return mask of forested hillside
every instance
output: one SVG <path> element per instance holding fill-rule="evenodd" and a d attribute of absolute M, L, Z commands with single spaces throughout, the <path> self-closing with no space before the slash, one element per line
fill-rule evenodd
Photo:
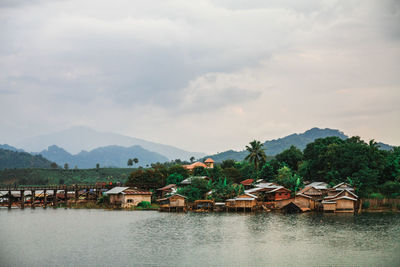
<path fill-rule="evenodd" d="M 50 168 L 51 162 L 39 155 L 32 155 L 28 153 L 24 152 L 20 152 L 9 150 L 4 149 L 0 149 L 0 170 L 7 168 L 11 169 L 12 168 Z"/>

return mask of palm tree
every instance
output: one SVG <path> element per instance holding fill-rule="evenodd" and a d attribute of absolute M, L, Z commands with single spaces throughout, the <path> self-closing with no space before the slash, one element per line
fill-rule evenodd
<path fill-rule="evenodd" d="M 266 156 L 264 148 L 263 150 L 263 145 L 260 141 L 254 140 L 251 143 L 250 141 L 250 146 L 246 146 L 246 150 L 250 153 L 246 156 L 245 160 L 247 160 L 253 163 L 255 167 L 256 171 L 258 171 L 258 169 L 259 165 L 266 161 Z"/>

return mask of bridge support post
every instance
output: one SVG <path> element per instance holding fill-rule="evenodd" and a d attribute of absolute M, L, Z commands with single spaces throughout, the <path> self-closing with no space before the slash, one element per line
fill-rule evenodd
<path fill-rule="evenodd" d="M 65 205 L 67 209 L 68 201 L 68 192 L 66 187 L 64 193 L 65 201 Z"/>
<path fill-rule="evenodd" d="M 88 202 L 89 198 L 90 189 L 86 188 L 86 199 Z"/>
<path fill-rule="evenodd" d="M 77 187 L 75 190 L 75 203 L 77 203 L 79 199 L 79 191 Z"/>
<path fill-rule="evenodd" d="M 31 193 L 32 193 L 31 200 L 31 208 L 34 209 L 35 207 L 35 190 L 32 190 Z"/>
<path fill-rule="evenodd" d="M 20 191 L 21 205 L 21 209 L 24 209 L 25 199 L 24 194 L 24 190 L 22 190 Z"/>
<path fill-rule="evenodd" d="M 53 190 L 53 207 L 56 208 L 57 204 L 57 190 Z"/>
<path fill-rule="evenodd" d="M 46 208 L 47 206 L 47 190 L 45 189 L 43 190 L 44 198 L 44 203 L 42 204 L 44 204 L 43 208 Z"/>
<path fill-rule="evenodd" d="M 8 195 L 9 196 L 8 199 L 8 209 L 11 209 L 12 205 L 12 197 L 11 190 L 9 190 Z"/>

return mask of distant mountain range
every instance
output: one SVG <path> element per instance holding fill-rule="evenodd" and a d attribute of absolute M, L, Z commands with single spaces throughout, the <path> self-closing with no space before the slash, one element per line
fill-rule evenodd
<path fill-rule="evenodd" d="M 44 149 L 36 150 L 42 152 L 31 153 L 27 153 L 22 150 L 6 144 L 0 146 L 1 151 L 0 158 L 0 167 L 7 168 L 45 168 L 50 166 L 51 162 L 55 162 L 62 167 L 68 162 L 69 168 L 95 168 L 97 163 L 102 167 L 127 167 L 127 162 L 129 158 L 138 158 L 139 162 L 136 166 L 145 166 L 157 162 L 164 162 L 178 158 L 186 160 L 192 156 L 200 158 L 206 154 L 188 152 L 175 147 L 150 142 L 143 140 L 110 133 L 102 133 L 83 127 L 76 127 L 56 134 L 32 138 L 31 140 L 32 144 L 27 143 L 23 148 L 30 150 L 36 147 L 41 147 L 45 144 L 53 142 L 67 144 L 70 149 L 81 152 L 76 154 L 72 154 L 65 149 L 57 145 L 52 144 Z M 318 138 L 323 138 L 331 136 L 336 136 L 342 139 L 349 137 L 339 130 L 313 128 L 301 134 L 294 134 L 281 138 L 264 142 L 267 156 L 273 156 L 280 153 L 286 149 L 293 145 L 302 150 L 311 142 Z M 217 163 L 227 159 L 233 159 L 237 161 L 243 160 L 248 154 L 246 150 L 239 151 L 229 150 L 224 152 L 207 156 L 213 158 Z M 139 142 L 145 145 L 109 145 L 97 147 L 88 151 L 82 150 L 84 148 L 93 146 L 100 143 L 112 143 L 114 139 L 116 143 L 124 143 Z M 392 146 L 378 142 L 380 149 L 389 150 Z M 84 144 L 83 147 L 78 150 L 78 144 Z"/>
<path fill-rule="evenodd" d="M 68 162 L 69 168 L 73 168 L 76 166 L 79 168 L 95 168 L 97 163 L 99 163 L 101 167 L 128 167 L 127 162 L 129 158 L 138 158 L 139 162 L 135 167 L 149 165 L 155 162 L 164 162 L 169 161 L 168 158 L 158 153 L 149 151 L 137 145 L 129 147 L 115 146 L 110 146 L 100 147 L 89 151 L 82 151 L 74 156 L 62 148 L 55 145 L 51 145 L 47 149 L 40 152 L 40 155 L 54 162 L 61 166 Z"/>
<path fill-rule="evenodd" d="M 4 169 L 9 168 L 7 169 L 18 168 L 50 168 L 51 162 L 40 155 L 32 155 L 28 153 L 24 152 L 16 151 L 14 150 L 15 148 L 9 146 L 12 150 L 0 148 L 0 169 Z M 2 144 L 0 147 L 5 147 Z"/>
<path fill-rule="evenodd" d="M 266 152 L 267 156 L 274 156 L 289 148 L 293 145 L 302 150 L 306 147 L 307 144 L 313 142 L 315 139 L 335 136 L 345 140 L 349 137 L 339 130 L 325 128 L 327 129 L 313 128 L 301 134 L 292 134 L 285 137 L 264 142 L 264 148 L 266 148 Z M 224 152 L 223 152 L 212 155 L 206 156 L 205 158 L 209 157 L 213 158 L 217 162 L 221 162 L 227 159 L 233 159 L 237 161 L 243 160 L 248 154 L 246 150 L 239 151 L 229 150 Z M 383 150 L 390 150 L 392 146 L 378 142 L 378 146 Z"/>
<path fill-rule="evenodd" d="M 36 152 L 46 149 L 50 146 L 55 145 L 64 149 L 70 153 L 77 154 L 83 150 L 90 151 L 99 147 L 116 146 L 125 147 L 140 146 L 146 150 L 158 153 L 164 156 L 170 160 L 179 159 L 184 160 L 188 160 L 193 156 L 197 158 L 205 157 L 205 153 L 185 151 L 176 147 L 152 142 L 137 138 L 122 135 L 108 132 L 100 132 L 87 127 L 77 126 L 55 133 L 33 137 L 14 144 L 17 147 L 23 148 L 25 151 Z"/>

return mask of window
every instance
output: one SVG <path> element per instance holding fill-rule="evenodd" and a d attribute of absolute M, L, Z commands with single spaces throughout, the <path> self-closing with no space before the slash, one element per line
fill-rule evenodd
<path fill-rule="evenodd" d="M 134 201 L 132 199 L 128 199 L 127 202 L 128 203 L 132 203 Z"/>

